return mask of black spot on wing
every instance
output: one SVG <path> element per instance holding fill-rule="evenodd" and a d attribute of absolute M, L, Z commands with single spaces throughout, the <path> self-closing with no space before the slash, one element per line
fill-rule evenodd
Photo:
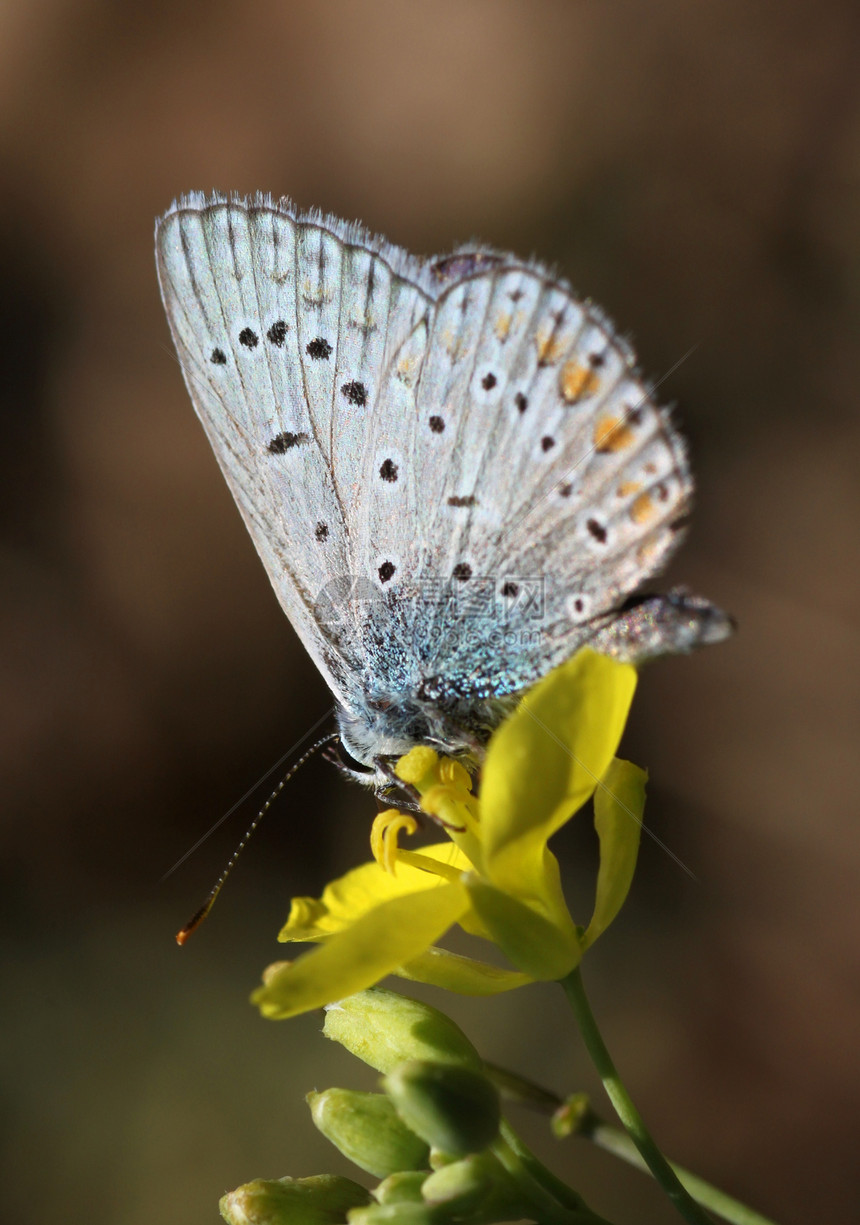
<path fill-rule="evenodd" d="M 219 348 L 214 348 L 209 359 L 213 364 L 222 365 L 226 364 L 227 359 L 225 353 Z"/>
<path fill-rule="evenodd" d="M 472 577 L 472 569 L 467 563 L 461 562 L 454 567 L 453 573 L 453 577 L 458 580 L 464 582 L 468 580 Z"/>
<path fill-rule="evenodd" d="M 256 347 L 258 343 L 258 336 L 249 326 L 240 331 L 239 336 L 239 343 L 248 348 L 252 349 Z"/>
<path fill-rule="evenodd" d="M 367 390 L 362 382 L 353 380 L 342 385 L 340 389 L 342 393 L 351 404 L 362 407 L 366 405 L 367 401 Z"/>
<path fill-rule="evenodd" d="M 328 525 L 322 522 L 318 522 L 315 529 L 315 537 L 319 542 L 323 542 L 328 538 L 329 532 Z"/>
<path fill-rule="evenodd" d="M 520 413 L 524 413 L 528 406 L 528 399 L 522 392 L 518 392 L 513 399 L 516 407 Z"/>
<path fill-rule="evenodd" d="M 594 539 L 600 544 L 604 544 L 607 539 L 607 529 L 595 519 L 592 518 L 587 521 L 586 525 L 587 529 Z"/>
<path fill-rule="evenodd" d="M 386 458 L 383 462 L 379 470 L 379 474 L 382 479 L 387 482 L 392 483 L 396 482 L 398 478 L 398 467 L 390 458 Z"/>
<path fill-rule="evenodd" d="M 278 320 L 267 330 L 267 338 L 273 344 L 279 347 L 283 346 L 288 328 L 286 321 L 282 320 Z"/>
<path fill-rule="evenodd" d="M 302 445 L 306 445 L 310 441 L 308 433 L 300 433 L 284 432 L 271 439 L 267 446 L 267 450 L 273 454 L 282 454 L 289 450 Z"/>
<path fill-rule="evenodd" d="M 317 337 L 308 342 L 306 346 L 306 354 L 315 360 L 321 360 L 328 359 L 332 352 L 332 347 L 328 341 L 322 337 Z"/>
<path fill-rule="evenodd" d="M 381 582 L 386 583 L 392 578 L 395 572 L 396 568 L 393 563 L 389 561 L 385 561 L 378 567 L 378 574 Z"/>
<path fill-rule="evenodd" d="M 497 385 L 497 378 L 492 372 L 488 372 L 481 381 L 481 384 L 484 390 L 489 391 Z"/>
<path fill-rule="evenodd" d="M 431 431 L 438 434 L 442 433 L 445 429 L 445 421 L 441 416 L 435 415 L 429 418 L 428 424 Z"/>
<path fill-rule="evenodd" d="M 468 496 L 452 496 L 447 499 L 447 505 L 453 507 L 472 507 L 476 504 L 476 500 L 474 496 L 470 495 Z"/>

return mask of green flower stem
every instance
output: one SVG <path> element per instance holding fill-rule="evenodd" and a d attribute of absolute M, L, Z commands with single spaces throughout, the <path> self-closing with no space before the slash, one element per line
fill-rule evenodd
<path fill-rule="evenodd" d="M 774 1225 L 773 1221 L 728 1195 L 696 1175 L 671 1162 L 671 1167 L 689 1193 L 701 1204 L 733 1225 Z M 574 1134 L 580 1134 L 605 1150 L 621 1158 L 639 1169 L 647 1170 L 646 1164 L 630 1137 L 624 1132 L 603 1122 L 589 1112 L 584 1121 L 582 1128 Z"/>
<path fill-rule="evenodd" d="M 773 1221 L 674 1162 L 669 1163 L 683 1185 L 696 1201 L 733 1225 L 776 1225 Z M 571 1134 L 590 1141 L 645 1173 L 651 1172 L 634 1144 L 626 1132 L 607 1123 L 587 1104 L 577 1119 Z M 549 1115 L 565 1105 L 562 1097 L 508 1070 L 492 1064 L 486 1064 L 486 1070 L 505 1097 Z M 549 1171 L 545 1171 L 558 1198 L 565 1202 L 558 1190 L 566 1187 Z"/>
<path fill-rule="evenodd" d="M 529 1180 L 540 1185 L 554 1197 L 564 1207 L 573 1211 L 588 1210 L 587 1205 L 580 1195 L 549 1170 L 525 1144 L 504 1117 L 500 1129 L 501 1140 L 516 1160 L 517 1168 L 525 1171 L 529 1175 Z"/>
<path fill-rule="evenodd" d="M 529 1107 L 547 1115 L 551 1115 L 564 1104 L 564 1099 L 557 1094 L 538 1085 L 501 1066 L 485 1061 L 484 1067 L 487 1074 L 500 1091 L 503 1098 Z"/>
<path fill-rule="evenodd" d="M 612 1225 L 608 1221 L 592 1212 L 577 1194 L 542 1165 L 515 1134 L 509 1124 L 503 1120 L 499 1137 L 491 1147 L 492 1152 L 515 1181 L 523 1194 L 534 1206 L 536 1219 L 543 1225 Z"/>
<path fill-rule="evenodd" d="M 619 1076 L 597 1026 L 584 989 L 578 967 L 560 982 L 571 1005 L 588 1052 L 600 1076 L 607 1094 L 622 1124 L 657 1182 L 688 1225 L 712 1225 L 711 1219 L 690 1195 L 652 1137 Z"/>

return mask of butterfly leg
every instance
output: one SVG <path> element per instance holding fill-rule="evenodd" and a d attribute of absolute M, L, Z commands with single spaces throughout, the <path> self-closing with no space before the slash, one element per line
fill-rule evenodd
<path fill-rule="evenodd" d="M 420 794 L 415 787 L 404 782 L 397 776 L 391 763 L 382 758 L 375 758 L 374 763 L 378 771 L 389 780 L 392 788 L 400 791 L 405 794 L 407 798 L 406 802 L 398 801 L 397 807 L 418 815 L 424 816 L 428 815 L 422 807 Z M 434 822 L 446 830 L 456 832 L 464 832 L 465 827 L 457 826 L 451 824 L 435 814 L 429 814 Z M 381 798 L 379 790 L 376 797 Z M 382 796 L 386 795 L 383 790 Z"/>
<path fill-rule="evenodd" d="M 405 782 L 398 777 L 391 762 L 381 757 L 376 757 L 373 764 L 377 772 L 377 777 L 382 776 L 386 781 L 376 789 L 377 798 L 383 799 L 390 798 L 389 792 L 394 792 L 406 797 L 405 802 L 399 799 L 397 805 L 412 813 L 423 813 L 420 794 L 414 786 Z"/>

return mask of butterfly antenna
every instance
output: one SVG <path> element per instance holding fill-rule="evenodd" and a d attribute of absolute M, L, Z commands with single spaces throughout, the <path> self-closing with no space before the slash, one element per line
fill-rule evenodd
<path fill-rule="evenodd" d="M 315 752 L 326 744 L 339 738 L 339 732 L 332 732 L 318 740 L 303 754 L 278 783 L 259 810 L 257 814 L 238 844 L 224 869 L 204 902 L 191 918 L 176 934 L 175 940 L 181 947 L 209 914 L 223 886 L 242 852 L 267 812 L 290 780 Z"/>

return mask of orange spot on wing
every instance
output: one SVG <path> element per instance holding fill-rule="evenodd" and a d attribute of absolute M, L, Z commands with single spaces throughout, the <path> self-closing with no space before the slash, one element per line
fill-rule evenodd
<path fill-rule="evenodd" d="M 600 380 L 594 371 L 572 359 L 563 366 L 560 378 L 561 391 L 565 400 L 570 403 L 586 396 L 594 394 L 600 386 Z"/>
<path fill-rule="evenodd" d="M 635 481 L 627 481 L 620 484 L 617 489 L 617 497 L 624 498 L 636 493 L 641 487 L 641 482 Z"/>
<path fill-rule="evenodd" d="M 635 436 L 632 430 L 619 417 L 604 417 L 595 426 L 593 437 L 594 445 L 597 451 L 603 453 L 612 453 L 622 451 L 631 445 L 635 440 Z"/>
<path fill-rule="evenodd" d="M 497 338 L 500 342 L 506 340 L 510 332 L 512 324 L 512 317 L 510 313 L 503 313 L 498 316 L 494 325 L 494 331 Z"/>
<path fill-rule="evenodd" d="M 554 335 L 551 329 L 543 328 L 537 332 L 536 341 L 538 360 L 541 365 L 551 364 L 558 360 L 564 351 L 566 345 L 563 339 Z"/>
<path fill-rule="evenodd" d="M 654 504 L 649 494 L 643 493 L 634 501 L 630 509 L 630 514 L 633 521 L 639 525 L 645 522 L 654 514 Z"/>

